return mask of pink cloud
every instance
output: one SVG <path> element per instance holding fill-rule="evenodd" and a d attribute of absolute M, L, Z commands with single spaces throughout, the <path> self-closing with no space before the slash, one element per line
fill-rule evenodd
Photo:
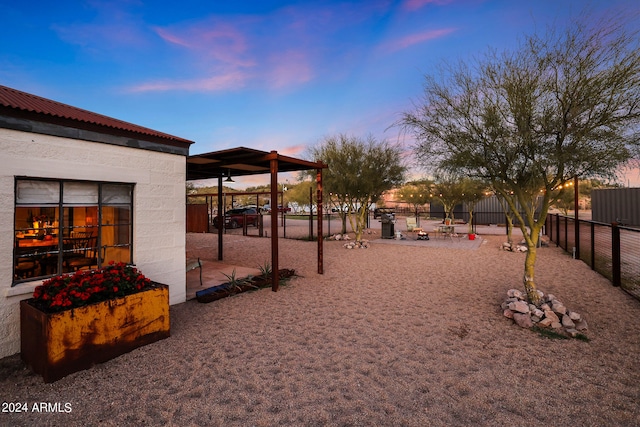
<path fill-rule="evenodd" d="M 195 54 L 204 56 L 223 63 L 246 67 L 255 65 L 255 62 L 247 57 L 249 49 L 247 38 L 239 29 L 227 23 L 220 23 L 214 20 L 210 20 L 201 24 L 183 29 L 154 28 L 155 32 L 164 40 L 169 43 L 182 47 Z"/>
<path fill-rule="evenodd" d="M 323 68 L 336 54 L 348 59 L 357 47 L 352 47 L 342 33 L 349 33 L 354 26 L 388 12 L 391 7 L 391 0 L 373 0 L 364 8 L 345 3 L 330 7 L 310 6 L 289 6 L 280 8 L 267 15 L 241 15 L 209 16 L 197 21 L 186 21 L 161 27 L 151 27 L 168 58 L 178 53 L 185 72 L 198 78 L 171 78 L 139 84 L 132 89 L 136 91 L 193 90 L 219 90 L 258 87 L 279 90 L 302 85 L 311 81 L 324 72 L 335 77 L 335 68 Z M 338 43 L 328 42 L 335 39 Z"/>
<path fill-rule="evenodd" d="M 425 6 L 429 4 L 442 5 L 448 4 L 452 0 L 406 0 L 402 6 L 402 8 L 409 11 L 413 11 L 418 10 Z"/>
<path fill-rule="evenodd" d="M 301 84 L 310 81 L 313 77 L 313 72 L 308 56 L 304 52 L 296 51 L 281 52 L 271 57 L 269 61 L 270 65 L 270 70 L 267 77 L 269 85 L 273 88 L 281 88 L 297 84 Z"/>
<path fill-rule="evenodd" d="M 286 147 L 278 151 L 278 153 L 283 155 L 286 156 L 297 157 L 302 153 L 308 148 L 306 145 L 296 145 L 292 146 Z"/>
<path fill-rule="evenodd" d="M 457 30 L 454 28 L 444 28 L 446 29 L 432 30 L 403 37 L 404 38 L 397 39 L 387 43 L 383 46 L 384 50 L 392 52 L 405 49 L 416 44 L 423 43 L 423 42 L 440 38 L 452 33 Z"/>
<path fill-rule="evenodd" d="M 213 76 L 207 78 L 187 80 L 165 80 L 154 82 L 143 83 L 129 88 L 130 92 L 152 92 L 176 90 L 195 91 L 216 91 L 235 90 L 244 86 L 247 79 L 246 75 L 240 72 L 234 72 L 226 74 Z"/>

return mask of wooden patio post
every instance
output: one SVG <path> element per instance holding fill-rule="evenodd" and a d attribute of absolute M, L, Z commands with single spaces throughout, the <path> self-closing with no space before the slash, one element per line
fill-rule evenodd
<path fill-rule="evenodd" d="M 218 235 L 218 260 L 223 260 L 223 234 L 222 232 L 224 224 L 224 219 L 222 215 L 223 197 L 223 181 L 221 175 L 218 179 L 218 191 L 217 198 L 218 206 L 217 213 Z"/>
<path fill-rule="evenodd" d="M 278 192 L 278 182 L 277 178 L 278 170 L 278 156 L 276 151 L 271 151 L 272 157 L 270 160 L 271 188 L 271 244 L 272 286 L 272 291 L 277 292 L 279 286 L 278 237 L 278 202 L 277 198 Z"/>
<path fill-rule="evenodd" d="M 323 210 L 322 195 L 322 168 L 318 168 L 316 171 L 317 195 L 317 214 L 318 222 L 317 226 L 318 240 L 317 238 L 318 246 L 318 274 L 323 274 L 323 223 L 322 214 Z"/>

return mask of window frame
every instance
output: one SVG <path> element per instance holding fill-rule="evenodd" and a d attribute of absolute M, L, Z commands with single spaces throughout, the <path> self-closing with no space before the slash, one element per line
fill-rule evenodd
<path fill-rule="evenodd" d="M 120 224 L 128 227 L 128 243 L 121 243 L 110 245 L 108 247 L 129 247 L 128 264 L 133 264 L 134 243 L 133 239 L 134 229 L 135 183 L 129 182 L 103 181 L 68 179 L 46 178 L 26 176 L 14 176 L 14 208 L 13 231 L 14 241 L 12 253 L 12 287 L 22 284 L 39 280 L 43 280 L 63 273 L 61 269 L 64 256 L 64 230 L 72 230 L 74 226 L 65 223 L 65 210 L 73 209 L 75 205 L 64 202 L 64 191 L 65 183 L 82 183 L 98 185 L 97 216 L 97 224 L 93 227 L 97 228 L 96 245 L 96 251 L 103 251 L 102 239 L 103 227 L 114 225 L 103 224 L 103 208 L 127 206 L 130 213 L 129 222 Z M 56 250 L 58 259 L 55 274 L 42 274 L 36 277 L 16 278 L 16 271 L 18 246 L 16 242 L 18 229 L 25 229 L 17 226 L 18 216 L 18 208 L 25 206 L 18 204 L 18 186 L 20 181 L 30 181 L 53 182 L 57 183 L 59 188 L 59 196 L 57 205 L 42 203 L 46 207 L 56 209 L 57 213 L 55 220 L 58 224 L 57 228 L 58 242 Z M 103 201 L 103 186 L 115 186 L 129 187 L 130 197 L 128 202 L 107 203 Z M 102 265 L 101 257 L 98 253 L 97 263 L 99 269 Z M 106 259 L 103 263 L 109 263 Z"/>

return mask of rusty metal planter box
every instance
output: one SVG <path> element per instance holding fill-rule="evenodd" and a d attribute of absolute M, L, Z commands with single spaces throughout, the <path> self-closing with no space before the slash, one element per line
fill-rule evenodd
<path fill-rule="evenodd" d="M 154 288 L 131 295 L 57 313 L 45 313 L 30 304 L 30 300 L 21 300 L 21 358 L 33 371 L 41 375 L 46 383 L 54 382 L 67 375 L 88 368 L 97 363 L 102 363 L 135 349 L 170 336 L 168 285 L 154 283 Z"/>

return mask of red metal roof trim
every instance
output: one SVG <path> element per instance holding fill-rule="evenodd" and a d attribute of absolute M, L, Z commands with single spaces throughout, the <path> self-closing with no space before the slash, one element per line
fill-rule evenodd
<path fill-rule="evenodd" d="M 23 111 L 41 114 L 64 119 L 86 123 L 90 124 L 154 137 L 191 145 L 193 141 L 188 140 L 123 121 L 58 102 L 0 85 L 0 106 Z"/>

